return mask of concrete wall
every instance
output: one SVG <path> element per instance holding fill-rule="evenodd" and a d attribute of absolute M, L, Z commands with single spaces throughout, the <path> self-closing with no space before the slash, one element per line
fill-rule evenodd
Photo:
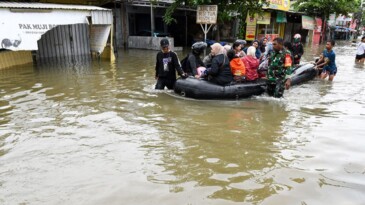
<path fill-rule="evenodd" d="M 159 50 L 161 49 L 160 44 L 160 40 L 164 38 L 165 37 L 155 37 L 137 36 L 129 36 L 128 41 L 128 48 L 149 49 L 147 50 Z M 173 50 L 174 50 L 174 38 L 168 38 L 170 43 L 170 49 Z"/>
<path fill-rule="evenodd" d="M 4 52 L 0 52 L 0 69 L 8 68 L 14 66 L 22 65 L 30 63 L 34 62 L 33 61 L 31 51 L 2 51 Z"/>

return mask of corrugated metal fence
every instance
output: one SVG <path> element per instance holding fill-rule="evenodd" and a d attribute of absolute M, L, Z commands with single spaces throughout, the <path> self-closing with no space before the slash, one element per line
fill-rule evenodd
<path fill-rule="evenodd" d="M 45 33 L 42 37 L 38 42 L 37 61 L 46 61 L 46 59 L 56 61 L 61 61 L 69 59 L 71 60 L 76 59 L 80 56 L 90 58 L 90 51 L 89 30 L 89 26 L 86 24 L 75 24 L 73 25 L 60 25 Z"/>

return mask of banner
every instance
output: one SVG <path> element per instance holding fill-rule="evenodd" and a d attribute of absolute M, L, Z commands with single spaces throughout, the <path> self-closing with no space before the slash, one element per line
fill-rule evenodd
<path fill-rule="evenodd" d="M 284 12 L 278 11 L 277 14 L 276 22 L 279 23 L 287 23 L 286 13 Z"/>
<path fill-rule="evenodd" d="M 246 22 L 247 26 L 246 24 L 246 38 L 244 38 L 248 41 L 251 41 L 255 39 L 256 33 L 256 24 L 257 18 L 256 20 L 256 15 L 254 15 L 251 19 L 250 15 L 247 15 Z"/>
<path fill-rule="evenodd" d="M 334 13 L 335 14 L 330 14 L 328 22 L 329 27 L 330 26 L 336 26 L 336 14 Z"/>
<path fill-rule="evenodd" d="M 315 26 L 314 18 L 313 17 L 305 16 L 303 14 L 302 19 L 302 28 L 305 29 L 310 30 L 314 30 Z"/>
<path fill-rule="evenodd" d="M 62 11 L 42 12 L 38 13 L 32 12 L 12 12 L 8 9 L 0 9 L 0 48 L 12 50 L 38 50 L 37 42 L 43 34 L 54 27 L 58 25 L 72 24 L 83 23 L 88 23 L 86 17 L 91 13 L 88 11 Z"/>
<path fill-rule="evenodd" d="M 318 32 L 321 33 L 322 31 L 322 19 L 321 18 L 317 18 L 316 16 L 315 21 L 316 19 L 316 25 L 314 31 L 314 32 Z"/>
<path fill-rule="evenodd" d="M 257 24 L 270 24 L 271 17 L 271 13 L 269 12 L 265 12 L 261 15 L 257 15 L 256 13 L 257 19 Z"/>
<path fill-rule="evenodd" d="M 271 9 L 283 11 L 289 11 L 290 7 L 290 0 L 268 0 L 266 1 L 270 4 L 267 6 L 262 7 L 265 9 Z"/>

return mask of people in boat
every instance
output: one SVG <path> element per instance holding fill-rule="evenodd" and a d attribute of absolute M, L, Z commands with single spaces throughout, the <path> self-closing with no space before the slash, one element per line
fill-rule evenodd
<path fill-rule="evenodd" d="M 364 63 L 365 59 L 365 37 L 364 35 L 361 39 L 361 41 L 357 46 L 357 50 L 355 60 L 356 63 Z"/>
<path fill-rule="evenodd" d="M 182 63 L 182 66 L 185 73 L 190 76 L 195 76 L 193 77 L 199 78 L 202 70 L 205 70 L 205 66 L 200 56 L 204 51 L 206 49 L 207 45 L 206 43 L 201 41 L 202 42 L 197 42 L 192 45 L 191 49 L 192 49 L 190 53 L 188 55 L 186 59 L 186 62 Z"/>
<path fill-rule="evenodd" d="M 246 67 L 246 80 L 249 81 L 253 81 L 259 78 L 258 70 L 259 64 L 259 59 L 257 59 L 255 53 L 256 53 L 256 49 L 254 46 L 250 46 L 247 51 L 247 56 L 245 56 L 242 60 L 244 63 Z"/>
<path fill-rule="evenodd" d="M 298 65 L 300 64 L 300 60 L 302 56 L 304 53 L 303 44 L 301 42 L 301 35 L 299 34 L 295 34 L 294 37 L 294 42 L 292 46 L 293 48 L 292 52 L 294 57 L 294 65 Z"/>
<path fill-rule="evenodd" d="M 269 57 L 273 51 L 273 44 L 270 42 L 268 42 L 265 51 L 266 52 L 262 54 L 260 60 L 260 64 L 258 70 L 259 78 L 266 78 L 267 72 L 268 67 Z"/>
<path fill-rule="evenodd" d="M 234 82 L 239 83 L 245 80 L 246 70 L 245 64 L 243 62 L 237 55 L 235 51 L 236 50 L 231 50 L 227 52 L 227 56 L 230 62 L 230 64 L 231 72 L 233 76 Z"/>
<path fill-rule="evenodd" d="M 232 82 L 233 80 L 233 76 L 230 69 L 228 57 L 224 54 L 224 49 L 222 45 L 218 43 L 214 43 L 211 47 L 211 51 L 212 61 L 211 67 L 206 69 L 204 72 L 204 76 L 206 76 L 208 80 L 209 81 L 216 84 L 222 85 L 226 85 Z"/>
<path fill-rule="evenodd" d="M 258 40 L 254 40 L 252 43 L 252 46 L 256 48 L 256 51 L 255 55 L 257 59 L 261 59 L 260 58 L 262 54 L 260 50 L 259 48 L 258 50 L 259 45 L 259 41 Z M 244 51 L 247 55 L 247 52 L 248 48 L 244 48 L 243 52 Z"/>
<path fill-rule="evenodd" d="M 334 51 L 333 52 L 333 48 L 335 45 L 335 41 L 333 40 L 327 40 L 326 44 L 326 48 L 323 52 L 323 54 L 324 58 L 328 58 L 328 60 L 324 67 L 323 68 L 321 75 L 321 79 L 325 79 L 325 78 L 329 77 L 329 81 L 333 81 L 334 78 L 337 72 L 337 67 L 335 61 L 336 55 Z"/>
<path fill-rule="evenodd" d="M 292 72 L 292 66 L 291 53 L 283 47 L 283 38 L 275 38 L 273 41 L 273 48 L 274 50 L 269 57 L 267 77 L 268 78 L 267 89 L 267 93 L 271 96 L 278 98 L 282 97 L 285 89 L 289 89 L 291 84 L 290 76 Z"/>
<path fill-rule="evenodd" d="M 243 50 L 246 43 L 246 41 L 244 40 L 237 40 L 233 43 L 232 48 L 234 50 L 237 57 L 241 58 L 245 56 L 246 56 L 246 54 Z"/>
<path fill-rule="evenodd" d="M 166 87 L 169 89 L 173 89 L 174 85 L 176 81 L 176 71 L 181 77 L 186 77 L 186 75 L 182 69 L 177 55 L 176 53 L 170 50 L 169 42 L 167 38 L 163 38 L 160 42 L 161 49 L 162 50 L 157 53 L 156 59 L 155 72 L 155 78 L 157 81 L 156 86 L 155 84 L 155 89 L 163 89 Z"/>
<path fill-rule="evenodd" d="M 227 44 L 223 46 L 224 50 L 224 54 L 226 55 L 228 51 L 232 49 L 232 46 L 228 44 Z"/>

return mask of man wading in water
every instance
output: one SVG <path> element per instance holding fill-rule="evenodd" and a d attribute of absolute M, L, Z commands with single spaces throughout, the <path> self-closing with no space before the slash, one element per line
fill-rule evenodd
<path fill-rule="evenodd" d="M 289 75 L 292 73 L 292 65 L 291 52 L 283 48 L 283 38 L 275 38 L 273 41 L 273 46 L 274 52 L 272 52 L 269 58 L 269 64 L 267 75 L 268 73 L 268 78 L 267 93 L 271 96 L 278 98 L 282 97 L 285 89 L 289 89 L 291 84 L 291 80 Z"/>

